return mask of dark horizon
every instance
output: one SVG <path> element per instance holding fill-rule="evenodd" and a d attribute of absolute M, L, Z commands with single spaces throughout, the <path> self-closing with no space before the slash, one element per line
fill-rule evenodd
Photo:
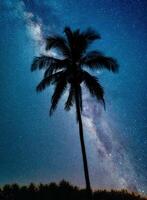
<path fill-rule="evenodd" d="M 59 181 L 59 182 L 41 183 L 37 184 L 32 182 L 28 184 L 24 185 L 21 185 L 17 183 L 2 185 L 4 186 L 0 186 L 0 199 L 1 197 L 1 196 L 4 192 L 4 195 L 10 195 L 11 193 L 15 195 L 19 195 L 19 192 L 21 195 L 21 190 L 29 193 L 30 191 L 36 195 L 35 193 L 37 192 L 38 193 L 42 192 L 42 195 L 47 196 L 45 195 L 49 195 L 48 191 L 52 192 L 51 191 L 56 194 L 58 191 L 59 190 L 63 190 L 64 195 L 68 194 L 69 191 L 69 193 L 72 191 L 77 193 L 82 192 L 86 192 L 86 191 L 85 187 L 78 187 L 77 185 L 73 185 L 73 184 L 63 179 L 64 180 Z M 101 195 L 99 194 L 103 194 L 104 195 L 103 199 L 104 198 L 108 196 L 109 198 L 123 198 L 127 198 L 127 196 L 133 199 L 141 199 L 146 200 L 147 198 L 147 196 L 144 194 L 138 192 L 132 191 L 130 191 L 126 189 L 118 189 L 116 190 L 112 189 L 106 190 L 108 189 L 97 189 L 99 188 L 91 190 L 94 196 L 95 194 L 97 199 L 98 198 L 96 194 Z M 11 199 L 13 195 L 9 197 Z M 44 187 L 44 191 L 43 189 Z"/>

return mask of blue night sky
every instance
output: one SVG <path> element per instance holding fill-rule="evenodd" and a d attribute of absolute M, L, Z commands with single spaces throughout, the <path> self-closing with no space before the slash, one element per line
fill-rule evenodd
<path fill-rule="evenodd" d="M 84 179 L 83 168 L 80 144 L 74 109 L 67 113 L 63 110 L 64 96 L 60 103 L 58 109 L 52 118 L 49 118 L 48 113 L 52 89 L 39 94 L 35 93 L 35 88 L 42 76 L 42 71 L 30 73 L 30 67 L 33 57 L 40 54 L 44 49 L 44 44 L 43 39 L 46 35 L 54 33 L 63 33 L 64 26 L 69 26 L 74 29 L 79 28 L 83 30 L 89 26 L 97 30 L 101 34 L 102 39 L 94 44 L 93 48 L 99 49 L 107 55 L 115 58 L 118 60 L 120 67 L 119 73 L 115 75 L 104 71 L 95 73 L 105 88 L 106 112 L 94 100 L 93 101 L 85 90 L 83 99 L 84 105 L 83 119 L 85 130 L 85 139 L 87 150 L 90 171 L 90 175 L 93 188 L 124 188 L 147 193 L 147 91 L 147 47 L 146 43 L 147 39 L 147 0 L 41 0 L 0 0 L 0 58 L 1 62 L 0 69 L 1 82 L 0 87 L 0 173 L 0 185 L 15 182 L 22 184 L 33 182 L 37 183 L 41 182 L 46 183 L 52 181 L 59 181 L 64 178 L 74 184 L 84 186 Z"/>

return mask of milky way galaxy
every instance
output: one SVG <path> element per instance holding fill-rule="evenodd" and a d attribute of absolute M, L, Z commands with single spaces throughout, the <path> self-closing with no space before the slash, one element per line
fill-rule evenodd
<path fill-rule="evenodd" d="M 88 135 L 89 135 L 95 144 L 95 147 L 97 151 L 98 161 L 99 180 L 101 180 L 101 185 L 103 185 L 103 187 L 110 188 L 112 187 L 117 189 L 119 188 L 123 188 L 128 189 L 133 191 L 137 191 L 136 175 L 135 174 L 133 167 L 130 162 L 124 147 L 117 139 L 115 134 L 118 134 L 115 130 L 111 125 L 110 120 L 105 112 L 102 104 L 98 104 L 96 100 L 91 99 L 86 92 L 84 99 L 84 107 L 83 112 L 84 124 L 87 128 Z"/>

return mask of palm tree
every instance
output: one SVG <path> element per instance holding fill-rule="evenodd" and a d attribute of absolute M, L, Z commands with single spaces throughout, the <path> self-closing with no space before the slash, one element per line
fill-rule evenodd
<path fill-rule="evenodd" d="M 58 56 L 53 56 L 49 54 L 39 56 L 34 58 L 31 68 L 32 71 L 39 69 L 43 69 L 45 70 L 43 78 L 36 88 L 38 92 L 43 91 L 46 87 L 51 85 L 55 85 L 55 89 L 51 100 L 50 115 L 52 115 L 55 110 L 60 99 L 63 94 L 68 87 L 69 89 L 69 94 L 67 99 L 65 103 L 65 110 L 69 111 L 75 102 L 76 110 L 77 121 L 79 125 L 79 133 L 81 145 L 83 160 L 84 169 L 86 184 L 86 188 L 89 194 L 91 194 L 91 188 L 85 147 L 84 141 L 82 120 L 81 116 L 82 110 L 82 86 L 85 85 L 88 89 L 91 95 L 97 99 L 105 104 L 104 99 L 104 92 L 102 87 L 97 78 L 89 73 L 89 70 L 96 70 L 106 69 L 113 72 L 117 72 L 118 68 L 118 65 L 116 60 L 110 57 L 106 57 L 104 54 L 99 51 L 88 51 L 89 48 L 92 42 L 96 40 L 101 38 L 99 34 L 95 31 L 89 28 L 86 31 L 82 32 L 78 29 L 73 32 L 69 27 L 65 27 L 64 32 L 64 36 L 57 35 L 49 36 L 46 40 L 46 51 L 53 49 L 56 49 Z"/>

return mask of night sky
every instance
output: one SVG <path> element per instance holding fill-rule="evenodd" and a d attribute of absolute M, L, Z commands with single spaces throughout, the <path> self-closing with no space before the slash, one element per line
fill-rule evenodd
<path fill-rule="evenodd" d="M 0 81 L 1 79 L 0 89 L 0 185 L 16 182 L 22 184 L 26 184 L 32 182 L 38 183 L 42 182 L 59 181 L 64 178 L 74 184 L 84 187 L 85 183 L 83 169 L 81 150 L 74 108 L 69 112 L 64 111 L 64 101 L 66 94 L 62 99 L 55 114 L 50 119 L 48 113 L 52 88 L 47 90 L 40 94 L 36 93 L 35 88 L 37 84 L 41 79 L 42 71 L 31 73 L 30 68 L 33 57 L 38 55 L 44 52 L 44 43 L 43 38 L 49 34 L 56 33 L 63 34 L 63 30 L 65 26 L 69 26 L 74 29 L 79 28 L 83 30 L 89 26 L 97 30 L 103 38 L 94 44 L 93 48 L 99 49 L 107 55 L 115 58 L 118 60 L 120 67 L 119 73 L 115 75 L 106 71 L 96 71 L 95 74 L 99 78 L 105 89 L 106 111 L 103 110 L 102 106 L 90 98 L 89 94 L 85 89 L 83 99 L 84 103 L 83 122 L 84 120 L 85 139 L 87 150 L 90 172 L 91 181 L 93 188 L 104 188 L 108 189 L 112 188 L 116 189 L 125 188 L 136 191 L 147 193 L 147 83 L 147 0 L 41 0 L 0 0 L 0 7 Z"/>

